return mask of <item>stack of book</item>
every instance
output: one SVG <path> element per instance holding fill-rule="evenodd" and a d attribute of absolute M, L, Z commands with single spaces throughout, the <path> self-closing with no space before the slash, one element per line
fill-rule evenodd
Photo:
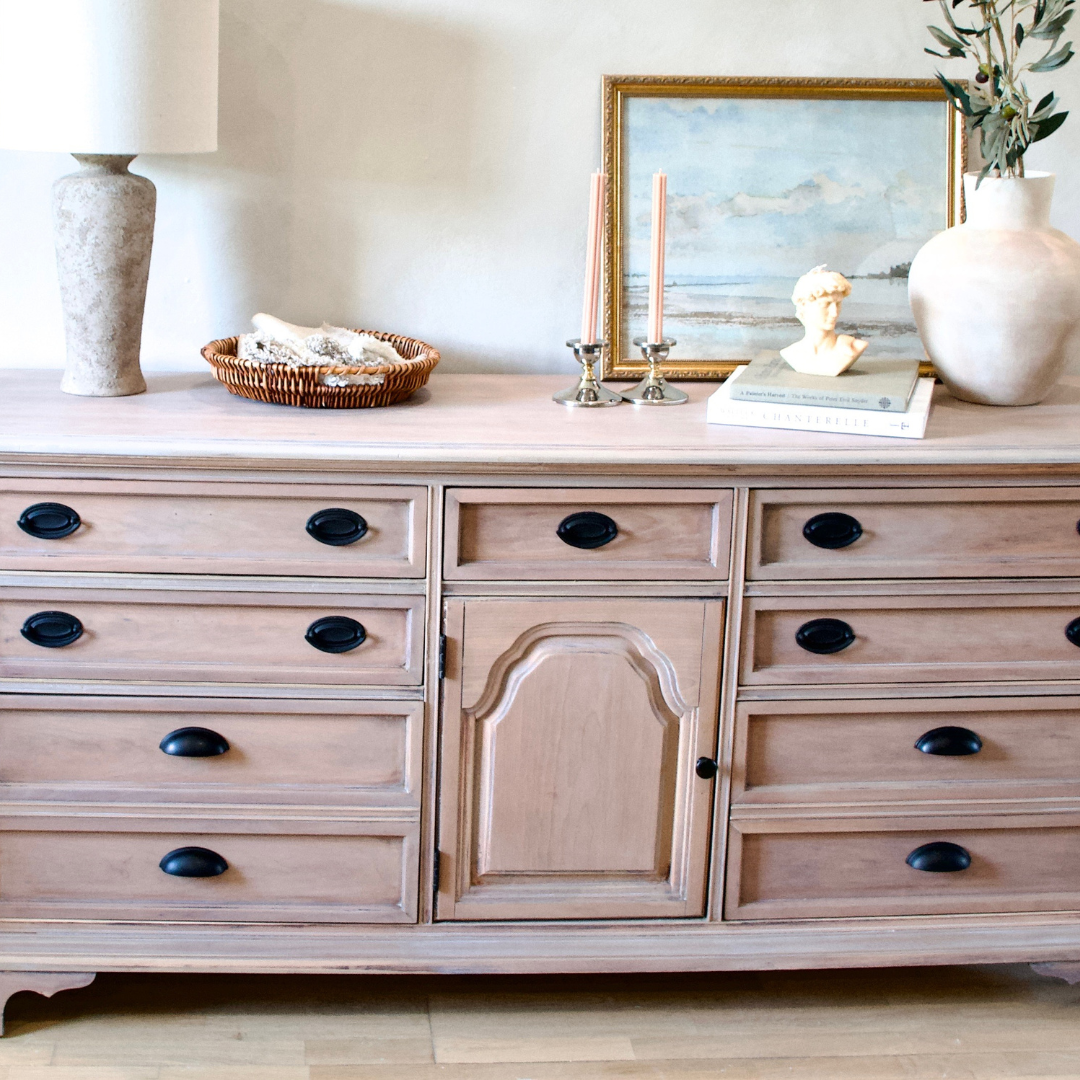
<path fill-rule="evenodd" d="M 860 360 L 848 371 L 837 377 L 806 375 L 794 371 L 777 352 L 766 352 L 732 374 L 708 402 L 707 422 L 728 425 L 807 430 L 920 439 L 924 436 L 932 398 L 934 378 L 918 378 L 919 360 Z"/>

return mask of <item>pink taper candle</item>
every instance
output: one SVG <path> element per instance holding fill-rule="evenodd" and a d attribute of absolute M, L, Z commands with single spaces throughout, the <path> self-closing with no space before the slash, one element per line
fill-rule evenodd
<path fill-rule="evenodd" d="M 603 211 L 605 199 L 606 175 L 598 171 L 591 176 L 589 218 L 586 256 L 585 285 L 581 333 L 580 338 L 582 344 L 593 344 L 597 342 L 596 327 L 599 304 L 600 282 L 600 260 L 602 243 Z"/>
<path fill-rule="evenodd" d="M 649 304 L 648 342 L 655 343 L 663 342 L 663 324 L 666 232 L 666 198 L 667 178 L 665 173 L 659 172 L 653 175 L 651 250 Z"/>

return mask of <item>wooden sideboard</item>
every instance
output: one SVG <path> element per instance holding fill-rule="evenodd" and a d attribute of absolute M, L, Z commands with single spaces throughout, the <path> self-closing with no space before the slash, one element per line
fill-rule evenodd
<path fill-rule="evenodd" d="M 0 372 L 0 993 L 84 985 L 93 971 L 428 972 L 703 970 L 1026 961 L 1069 975 L 1080 954 L 1080 379 L 1065 380 L 1043 407 L 982 409 L 940 395 L 923 442 L 706 426 L 702 385 L 683 409 L 570 411 L 549 402 L 567 378 L 442 375 L 402 407 L 352 412 L 297 411 L 234 399 L 205 375 L 152 376 L 148 395 L 107 401 L 62 396 L 55 372 Z"/>

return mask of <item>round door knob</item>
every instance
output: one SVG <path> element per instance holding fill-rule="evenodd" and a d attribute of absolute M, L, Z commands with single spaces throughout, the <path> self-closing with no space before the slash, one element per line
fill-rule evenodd
<path fill-rule="evenodd" d="M 859 521 L 850 515 L 839 512 L 827 512 L 815 516 L 808 520 L 803 528 L 803 537 L 812 544 L 820 548 L 833 550 L 845 548 L 853 544 L 863 536 L 863 529 Z"/>
<path fill-rule="evenodd" d="M 928 755 L 941 756 L 969 756 L 979 753 L 983 748 L 983 742 L 976 733 L 966 728 L 953 726 L 943 726 L 929 731 L 922 735 L 915 744 L 916 749 Z"/>
<path fill-rule="evenodd" d="M 361 540 L 368 533 L 368 524 L 360 514 L 346 508 L 328 508 L 317 512 L 308 519 L 306 526 L 307 533 L 320 543 L 332 546 L 346 546 Z"/>
<path fill-rule="evenodd" d="M 59 648 L 72 644 L 82 636 L 84 628 L 80 620 L 71 614 L 59 611 L 43 611 L 32 615 L 26 619 L 21 628 L 21 634 L 28 641 L 43 648 Z"/>
<path fill-rule="evenodd" d="M 715 778 L 718 772 L 718 764 L 716 760 L 705 757 L 701 757 L 697 760 L 695 769 L 697 776 L 703 779 L 708 780 Z"/>
<path fill-rule="evenodd" d="M 585 511 L 569 515 L 558 525 L 557 534 L 560 540 L 572 547 L 586 550 L 599 549 L 612 541 L 618 536 L 618 528 L 616 522 L 605 514 L 592 511 Z"/>
<path fill-rule="evenodd" d="M 310 625 L 305 635 L 307 642 L 320 651 L 337 654 L 351 651 L 365 642 L 367 634 L 364 626 L 354 619 L 343 616 L 328 616 L 317 620 Z"/>
<path fill-rule="evenodd" d="M 228 864 L 223 857 L 209 849 L 193 846 L 176 849 L 166 854 L 159 863 L 159 868 L 167 874 L 174 876 L 203 878 L 219 876 L 228 869 Z"/>
<path fill-rule="evenodd" d="M 835 654 L 849 647 L 857 638 L 851 626 L 842 620 L 831 618 L 818 618 L 803 624 L 796 633 L 796 643 L 805 650 L 820 655 Z"/>
<path fill-rule="evenodd" d="M 26 508 L 17 520 L 18 527 L 26 533 L 40 539 L 59 539 L 67 536 L 76 531 L 81 525 L 80 515 L 73 509 L 63 504 L 50 502 L 35 503 Z"/>
<path fill-rule="evenodd" d="M 971 856 L 962 846 L 949 842 L 934 842 L 920 846 L 910 853 L 905 861 L 908 866 L 920 871 L 936 873 L 947 872 L 958 872 L 968 869 L 971 864 Z"/>
<path fill-rule="evenodd" d="M 1069 623 L 1065 631 L 1067 639 L 1073 644 L 1080 647 L 1080 616 Z"/>
<path fill-rule="evenodd" d="M 171 732 L 163 738 L 158 747 L 169 756 L 198 758 L 217 756 L 227 753 L 230 748 L 228 741 L 221 735 L 209 729 L 198 727 L 185 727 Z"/>

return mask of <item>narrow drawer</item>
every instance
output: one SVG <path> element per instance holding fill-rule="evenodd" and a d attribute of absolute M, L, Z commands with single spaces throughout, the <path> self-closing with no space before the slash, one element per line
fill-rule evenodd
<path fill-rule="evenodd" d="M 307 803 L 375 807 L 418 807 L 423 705 L 419 702 L 349 701 L 279 701 L 200 699 L 65 697 L 11 695 L 0 697 L 0 802 L 36 799 L 123 802 Z"/>
<path fill-rule="evenodd" d="M 728 577 L 733 492 L 728 490 L 648 489 L 491 489 L 452 489 L 446 496 L 446 542 L 445 577 L 451 580 L 515 579 L 523 580 L 575 579 L 722 580 Z"/>
<path fill-rule="evenodd" d="M 733 806 L 746 806 L 929 800 L 993 800 L 1080 796 L 1080 698 L 1018 698 L 742 702 L 737 708 L 732 783 Z"/>
<path fill-rule="evenodd" d="M 420 578 L 425 574 L 427 491 L 421 487 L 216 482 L 74 481 L 6 480 L 0 483 L 0 570 L 43 570 L 292 575 L 306 576 Z M 29 507 L 55 503 L 75 514 L 65 519 L 64 513 L 26 514 Z M 64 521 L 76 527 L 65 535 L 50 535 L 65 529 Z"/>
<path fill-rule="evenodd" d="M 1072 910 L 1080 909 L 1080 820 L 1061 821 L 1055 816 L 1006 819 L 955 818 L 870 821 L 780 820 L 736 822 L 732 824 L 725 918 L 753 920 Z M 924 865 L 961 867 L 961 855 L 971 860 L 966 869 L 930 871 L 909 866 L 909 857 L 918 862 Z"/>
<path fill-rule="evenodd" d="M 1006 594 L 848 597 L 754 597 L 746 600 L 746 626 L 743 644 L 743 684 L 889 683 L 911 681 L 944 681 L 1067 680 L 1080 678 L 1080 648 L 1066 635 L 1071 626 L 1080 642 L 1080 595 L 1031 596 Z M 811 649 L 828 647 L 836 650 L 822 654 Z"/>
<path fill-rule="evenodd" d="M 137 831 L 7 831 L 0 834 L 0 918 L 308 922 L 415 922 L 418 866 L 417 825 L 376 822 L 360 826 L 355 835 L 304 835 Z M 174 876 L 161 870 L 163 857 L 192 847 L 202 854 L 182 856 L 182 868 L 207 870 L 211 855 L 222 859 L 227 869 L 213 877 Z"/>
<path fill-rule="evenodd" d="M 244 592 L 208 593 L 170 589 L 130 590 L 5 588 L 0 603 L 0 676 L 8 678 L 213 683 L 420 685 L 422 678 L 424 598 L 417 596 L 383 596 Z M 325 644 L 340 635 L 364 636 L 360 645 L 340 653 L 322 651 L 307 640 L 309 633 Z M 68 644 L 50 648 L 27 639 L 23 631 L 58 642 L 65 625 L 80 636 Z M 325 624 L 327 618 L 352 620 L 347 624 Z"/>
<path fill-rule="evenodd" d="M 755 491 L 751 497 L 748 573 L 751 579 L 890 578 L 1080 576 L 1080 488 L 970 488 L 966 489 L 806 490 Z"/>

